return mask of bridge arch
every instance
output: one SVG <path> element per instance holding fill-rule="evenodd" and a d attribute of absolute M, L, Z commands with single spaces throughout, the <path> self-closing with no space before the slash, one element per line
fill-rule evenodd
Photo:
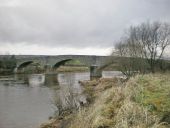
<path fill-rule="evenodd" d="M 90 66 L 86 64 L 79 59 L 66 59 L 59 61 L 54 64 L 53 67 L 54 68 L 56 69 L 63 65 L 64 65 L 68 62 L 74 60 L 72 61 L 76 60 L 80 62 L 80 65 L 89 67 Z"/>
<path fill-rule="evenodd" d="M 63 65 L 67 62 L 72 60 L 74 59 L 65 59 L 67 60 L 62 60 L 58 62 L 55 63 L 53 67 L 54 68 L 56 68 L 54 69 L 58 68 Z"/>
<path fill-rule="evenodd" d="M 17 66 L 18 69 L 22 69 L 22 68 L 26 67 L 31 64 L 35 62 L 33 61 L 26 61 Z"/>

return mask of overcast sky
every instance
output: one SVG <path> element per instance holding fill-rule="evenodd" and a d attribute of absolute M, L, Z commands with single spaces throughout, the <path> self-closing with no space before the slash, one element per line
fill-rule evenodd
<path fill-rule="evenodd" d="M 154 21 L 170 21 L 170 0 L 0 0 L 0 54 L 4 54 L 8 53 L 13 54 L 46 54 L 50 55 L 67 54 L 83 54 L 104 55 L 108 55 L 113 47 L 114 42 L 120 38 L 123 34 L 126 29 L 131 25 L 138 24 L 147 20 Z"/>

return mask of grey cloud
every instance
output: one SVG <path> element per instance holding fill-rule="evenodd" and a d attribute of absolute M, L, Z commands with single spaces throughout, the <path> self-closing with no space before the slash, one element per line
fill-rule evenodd
<path fill-rule="evenodd" d="M 169 4 L 170 6 L 170 0 L 105 0 L 7 0 L 0 0 L 0 43 L 19 43 L 24 42 L 28 44 L 36 44 L 52 46 L 81 47 L 88 47 L 93 46 L 108 47 L 112 46 L 114 41 L 120 38 L 123 33 L 124 29 L 130 25 L 135 23 L 139 23 L 148 20 L 163 20 L 170 21 L 170 15 L 168 14 L 170 11 Z"/>

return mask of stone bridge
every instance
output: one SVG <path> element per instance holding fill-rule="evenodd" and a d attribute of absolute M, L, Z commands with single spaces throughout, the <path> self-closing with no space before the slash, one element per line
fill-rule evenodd
<path fill-rule="evenodd" d="M 25 67 L 32 63 L 38 63 L 43 66 L 47 66 L 51 68 L 56 68 L 62 65 L 68 61 L 73 60 L 78 60 L 82 63 L 88 67 L 90 67 L 91 71 L 91 76 L 100 76 L 101 74 L 97 69 L 104 66 L 108 60 L 110 60 L 111 57 L 109 56 L 101 56 L 83 55 L 62 55 L 52 56 L 34 55 L 18 55 L 16 56 L 15 56 L 17 61 L 17 65 L 16 69 L 20 69 Z"/>

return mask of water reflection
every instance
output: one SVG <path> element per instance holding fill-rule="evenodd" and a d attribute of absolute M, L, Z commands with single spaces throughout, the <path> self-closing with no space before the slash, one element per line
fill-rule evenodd
<path fill-rule="evenodd" d="M 123 72 L 117 71 L 103 71 L 102 74 L 103 79 L 104 78 L 108 78 L 119 77 L 126 77 L 121 73 Z"/>
<path fill-rule="evenodd" d="M 43 74 L 36 74 L 32 75 L 29 75 L 28 78 L 28 82 L 29 86 L 34 87 L 44 85 L 45 81 L 45 75 Z"/>
<path fill-rule="evenodd" d="M 45 77 L 45 81 L 44 85 L 45 85 L 49 87 L 58 86 L 59 85 L 58 78 L 58 74 L 46 74 Z"/>
<path fill-rule="evenodd" d="M 0 128 L 37 128 L 41 123 L 47 121 L 49 116 L 52 116 L 55 111 L 52 102 L 54 94 L 54 91 L 46 87 L 42 87 L 40 83 L 38 82 L 42 83 L 43 79 L 43 76 L 35 75 L 31 76 L 27 75 L 21 75 L 16 76 L 10 76 L 8 80 L 4 81 L 2 77 L 2 79 L 0 79 Z M 30 85 L 26 83 L 31 83 L 32 81 L 32 85 Z M 6 83 L 8 83 L 8 86 L 6 86 Z M 37 85 L 35 86 L 31 86 L 33 85 Z"/>

